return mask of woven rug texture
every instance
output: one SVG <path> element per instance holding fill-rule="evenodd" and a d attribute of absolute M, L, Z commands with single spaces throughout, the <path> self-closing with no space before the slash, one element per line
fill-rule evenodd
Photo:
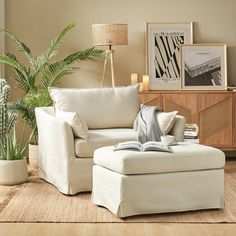
<path fill-rule="evenodd" d="M 4 199 L 0 199 L 0 222 L 68 222 L 72 223 L 83 222 L 92 222 L 96 223 L 109 222 L 147 222 L 170 223 L 221 223 L 225 222 L 232 223 L 236 223 L 236 171 L 233 167 L 225 170 L 225 207 L 224 209 L 192 211 L 188 212 L 172 213 L 146 215 L 129 217 L 124 219 L 119 219 L 107 210 L 107 209 L 93 205 L 91 201 L 91 193 L 81 193 L 74 196 L 67 196 L 59 192 L 55 187 L 36 176 L 31 176 L 28 182 L 24 184 L 10 188 Z"/>

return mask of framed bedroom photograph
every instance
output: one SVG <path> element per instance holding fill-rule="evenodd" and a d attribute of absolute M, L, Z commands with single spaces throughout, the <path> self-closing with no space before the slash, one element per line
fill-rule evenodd
<path fill-rule="evenodd" d="M 177 90 L 181 89 L 181 67 L 180 46 L 183 44 L 193 44 L 193 22 L 146 22 L 146 72 L 150 77 L 150 90 Z"/>
<path fill-rule="evenodd" d="M 193 45 L 181 45 L 181 60 L 182 68 L 181 66 L 182 84 L 182 89 L 187 90 L 223 90 L 227 89 L 227 77 L 226 54 L 226 44 L 195 44 Z"/>

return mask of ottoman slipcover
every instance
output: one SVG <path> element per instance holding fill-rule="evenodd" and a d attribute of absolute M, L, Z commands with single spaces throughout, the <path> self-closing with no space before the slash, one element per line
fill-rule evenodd
<path fill-rule="evenodd" d="M 225 156 L 223 152 L 215 148 L 210 147 L 197 144 L 181 143 L 173 147 L 173 153 L 159 152 L 141 152 L 125 150 L 119 151 L 113 151 L 112 147 L 105 147 L 97 149 L 94 154 L 93 181 L 93 187 L 92 200 L 94 204 L 104 206 L 119 217 L 123 217 L 140 214 L 145 214 L 167 212 L 172 212 L 201 209 L 220 208 L 224 208 L 224 172 Z"/>

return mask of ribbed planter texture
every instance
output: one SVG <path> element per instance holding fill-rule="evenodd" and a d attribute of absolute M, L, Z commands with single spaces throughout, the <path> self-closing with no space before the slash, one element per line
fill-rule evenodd
<path fill-rule="evenodd" d="M 14 185 L 26 182 L 28 179 L 28 178 L 27 159 L 26 158 L 19 160 L 0 160 L 0 184 L 3 185 Z"/>

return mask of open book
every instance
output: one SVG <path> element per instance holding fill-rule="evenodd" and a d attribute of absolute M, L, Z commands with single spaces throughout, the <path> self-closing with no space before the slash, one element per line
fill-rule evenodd
<path fill-rule="evenodd" d="M 162 145 L 160 142 L 152 141 L 147 142 L 143 144 L 137 141 L 130 141 L 126 142 L 118 143 L 118 144 L 114 146 L 113 150 L 115 151 L 122 150 L 134 150 L 143 152 L 148 151 L 159 151 L 168 152 L 172 152 L 172 151 L 171 147 Z"/>

